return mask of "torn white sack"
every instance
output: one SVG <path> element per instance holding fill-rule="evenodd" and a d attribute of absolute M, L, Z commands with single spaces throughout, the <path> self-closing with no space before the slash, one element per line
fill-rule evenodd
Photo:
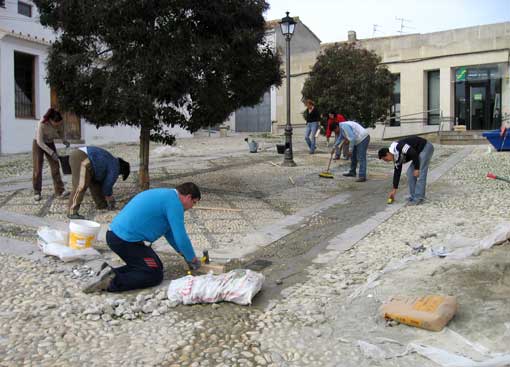
<path fill-rule="evenodd" d="M 57 257 L 63 261 L 68 262 L 78 260 L 91 260 L 100 257 L 101 255 L 98 251 L 91 247 L 83 249 L 73 249 L 67 246 L 68 238 L 68 233 L 65 231 L 56 230 L 45 226 L 46 227 L 39 227 L 37 232 L 38 236 L 38 246 L 44 254 Z"/>
<path fill-rule="evenodd" d="M 246 305 L 251 304 L 252 299 L 261 289 L 265 278 L 263 274 L 246 269 L 237 269 L 226 273 L 217 275 L 209 274 L 201 276 L 187 276 L 177 279 L 171 281 L 168 290 L 168 299 L 175 304 L 181 304 L 214 303 L 222 301 L 227 301 L 242 305 Z"/>

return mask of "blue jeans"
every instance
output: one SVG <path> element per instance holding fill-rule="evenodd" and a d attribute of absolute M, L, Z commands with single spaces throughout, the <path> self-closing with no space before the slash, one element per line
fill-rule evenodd
<path fill-rule="evenodd" d="M 359 178 L 367 178 L 367 153 L 368 147 L 370 140 L 370 136 L 368 136 L 362 141 L 358 145 L 354 145 L 351 160 L 350 174 L 356 175 L 356 171 L 358 160 L 359 162 Z"/>
<path fill-rule="evenodd" d="M 315 135 L 317 131 L 318 127 L 318 123 L 317 121 L 315 122 L 308 122 L 306 123 L 305 136 L 305 140 L 308 146 L 311 153 L 315 152 L 316 146 L 316 140 Z M 311 134 L 311 139 L 310 137 Z"/>
<path fill-rule="evenodd" d="M 430 161 L 434 151 L 433 145 L 429 141 L 427 143 L 422 151 L 419 155 L 420 169 L 419 177 L 415 177 L 413 174 L 415 168 L 413 163 L 411 162 L 407 171 L 408 184 L 410 196 L 409 201 L 413 202 L 417 202 L 422 201 L 425 197 L 427 175 Z"/>

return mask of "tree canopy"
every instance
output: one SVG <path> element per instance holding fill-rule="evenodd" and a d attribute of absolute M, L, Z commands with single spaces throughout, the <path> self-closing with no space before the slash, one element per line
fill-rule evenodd
<path fill-rule="evenodd" d="M 381 58 L 373 52 L 359 47 L 354 43 L 341 43 L 326 48 L 323 53 L 318 56 L 309 77 L 305 82 L 302 92 L 303 98 L 309 98 L 315 101 L 319 110 L 325 112 L 335 111 L 337 113 L 341 113 L 348 119 L 357 121 L 366 126 L 374 126 L 376 122 L 385 119 L 390 107 L 393 84 L 392 76 L 385 65 L 380 64 Z"/>
<path fill-rule="evenodd" d="M 269 4 L 262 0 L 138 0 L 34 0 L 40 11 L 41 23 L 55 29 L 59 36 L 50 49 L 47 67 L 49 84 L 56 89 L 60 106 L 81 116 L 96 126 L 115 125 L 127 125 L 141 127 L 141 157 L 148 166 L 148 139 L 168 143 L 174 140 L 166 131 L 166 127 L 178 125 L 192 132 L 204 127 L 221 123 L 239 107 L 256 105 L 270 86 L 281 84 L 280 60 L 265 41 L 265 23 L 263 15 Z"/>

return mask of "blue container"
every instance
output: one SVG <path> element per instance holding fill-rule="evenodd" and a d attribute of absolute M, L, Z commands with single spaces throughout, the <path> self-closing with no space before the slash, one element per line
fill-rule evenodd
<path fill-rule="evenodd" d="M 495 147 L 496 151 L 510 151 L 510 138 L 508 130 L 507 129 L 502 137 L 500 134 L 500 130 L 491 130 L 493 131 L 488 131 L 481 134 Z"/>

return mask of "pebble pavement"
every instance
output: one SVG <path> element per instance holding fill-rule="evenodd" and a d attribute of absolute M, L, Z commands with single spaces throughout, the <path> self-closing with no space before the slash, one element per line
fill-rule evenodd
<path fill-rule="evenodd" d="M 144 366 L 154 365 L 177 366 L 433 366 L 431 362 L 414 354 L 397 359 L 376 362 L 361 353 L 356 341 L 371 331 L 342 324 L 342 313 L 349 312 L 349 296 L 373 274 L 386 266 L 390 261 L 409 256 L 411 244 L 421 243 L 426 247 L 457 234 L 480 239 L 498 223 L 509 218 L 508 210 L 500 202 L 509 185 L 500 181 L 488 181 L 484 177 L 489 170 L 501 175 L 510 174 L 510 161 L 504 153 L 487 152 L 487 147 L 477 148 L 462 162 L 435 183 L 429 190 L 429 199 L 423 206 L 403 208 L 344 254 L 333 264 L 311 265 L 306 268 L 303 281 L 288 286 L 283 282 L 281 295 L 266 307 L 243 307 L 225 303 L 220 304 L 173 307 L 166 298 L 166 286 L 141 291 L 113 294 L 85 295 L 79 290 L 93 273 L 95 264 L 63 264 L 53 259 L 30 260 L 5 254 L 0 255 L 0 366 Z M 311 180 L 317 173 L 317 165 L 324 163 L 324 157 L 303 155 L 296 156 L 300 164 L 297 169 L 274 167 L 266 162 L 276 160 L 272 154 L 258 156 L 268 160 L 251 164 L 247 153 L 240 161 L 241 165 L 216 171 L 211 166 L 229 164 L 229 160 L 204 163 L 204 173 L 190 177 L 204 189 L 204 206 L 226 206 L 243 209 L 241 219 L 228 212 L 193 211 L 188 218 L 190 235 L 199 248 L 220 248 L 234 244 L 247 233 L 352 187 L 348 180 Z M 25 190 L 8 198 L 4 193 L 2 209 L 23 213 L 36 213 L 61 220 L 62 203 L 54 201 L 46 205 L 31 203 Z M 176 169 L 165 168 L 166 172 L 155 171 L 152 175 L 157 185 L 172 185 L 183 180 L 177 174 L 186 174 L 194 168 L 181 167 Z M 29 229 L 1 221 L 2 235 L 25 240 L 30 240 Z M 127 201 L 133 189 L 134 181 L 116 186 L 122 201 Z M 89 202 L 86 211 L 96 220 L 107 222 L 114 213 L 93 211 Z M 392 171 L 373 158 L 369 164 L 373 171 L 385 174 Z M 445 158 L 459 148 L 437 147 L 436 155 Z M 165 252 L 163 262 L 179 263 L 176 256 Z M 179 276 L 179 271 L 170 267 L 165 278 Z M 268 169 L 279 171 L 278 175 L 267 174 Z M 295 176 L 295 185 L 289 182 L 288 175 Z M 100 246 L 106 258 L 114 259 Z M 373 320 L 375 315 L 359 315 Z M 406 192 L 403 183 L 400 198 Z"/>

